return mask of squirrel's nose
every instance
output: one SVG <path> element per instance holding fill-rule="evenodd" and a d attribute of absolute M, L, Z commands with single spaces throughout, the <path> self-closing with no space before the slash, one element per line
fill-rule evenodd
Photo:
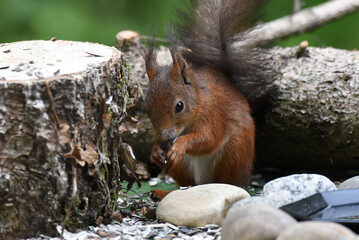
<path fill-rule="evenodd" d="M 161 131 L 160 132 L 157 137 L 159 141 L 165 142 L 169 140 L 174 139 L 176 137 L 175 134 L 175 130 L 171 128 L 172 129 L 165 129 Z"/>

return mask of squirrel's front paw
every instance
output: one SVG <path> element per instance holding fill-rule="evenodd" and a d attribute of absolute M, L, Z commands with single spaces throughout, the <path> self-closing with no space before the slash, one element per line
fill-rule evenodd
<path fill-rule="evenodd" d="M 170 149 L 167 154 L 168 158 L 169 167 L 181 160 L 184 156 L 186 152 L 186 149 L 184 145 L 177 141 L 174 144 Z"/>
<path fill-rule="evenodd" d="M 161 167 L 162 167 L 167 164 L 167 161 L 164 152 L 161 147 L 157 144 L 156 144 L 153 149 L 150 157 L 151 161 L 152 162 Z"/>

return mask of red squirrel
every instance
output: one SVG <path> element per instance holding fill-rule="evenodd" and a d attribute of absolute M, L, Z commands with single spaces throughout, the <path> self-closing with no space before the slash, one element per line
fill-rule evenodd
<path fill-rule="evenodd" d="M 266 78 L 266 67 L 263 61 L 263 51 L 256 48 L 235 49 L 231 44 L 244 36 L 246 31 L 254 24 L 263 1 L 257 0 L 192 0 L 190 8 L 185 11 L 178 11 L 183 21 L 175 26 L 175 32 L 180 34 L 179 41 L 175 39 L 174 34 L 169 34 L 168 43 L 172 58 L 172 64 L 165 66 L 159 66 L 156 61 L 157 53 L 152 45 L 144 51 L 145 66 L 149 80 L 149 85 L 145 99 L 145 108 L 154 128 L 156 142 L 150 158 L 152 162 L 166 169 L 168 174 L 174 179 L 179 186 L 188 186 L 209 183 L 225 183 L 242 186 L 248 182 L 253 168 L 253 161 L 255 153 L 255 125 L 251 113 L 251 109 L 247 99 L 254 102 L 268 82 Z M 168 192 L 155 191 L 159 198 L 163 198 Z"/>

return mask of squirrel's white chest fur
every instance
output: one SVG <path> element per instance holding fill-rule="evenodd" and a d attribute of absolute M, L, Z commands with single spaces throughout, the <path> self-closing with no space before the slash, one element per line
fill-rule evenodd
<path fill-rule="evenodd" d="M 193 177 L 196 185 L 201 184 L 209 183 L 213 182 L 214 179 L 213 172 L 216 165 L 221 156 L 222 152 L 223 151 L 219 150 L 212 154 L 201 156 L 195 156 L 187 154 L 186 153 L 183 159 L 183 162 L 187 167 L 190 173 Z"/>

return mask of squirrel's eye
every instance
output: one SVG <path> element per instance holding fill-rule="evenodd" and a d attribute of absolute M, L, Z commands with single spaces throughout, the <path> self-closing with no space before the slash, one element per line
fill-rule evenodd
<path fill-rule="evenodd" d="M 175 113 L 177 114 L 181 112 L 184 108 L 184 104 L 181 100 L 177 102 L 175 109 Z"/>

